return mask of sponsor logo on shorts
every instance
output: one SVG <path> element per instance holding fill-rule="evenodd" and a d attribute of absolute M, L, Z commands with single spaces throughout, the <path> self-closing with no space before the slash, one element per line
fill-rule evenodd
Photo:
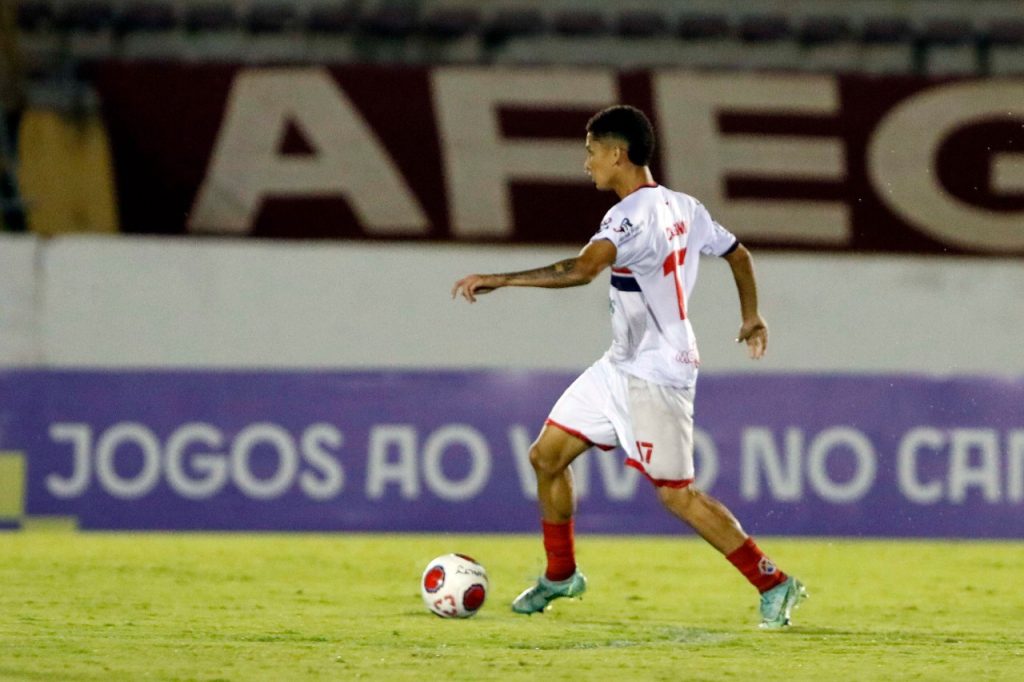
<path fill-rule="evenodd" d="M 676 354 L 675 359 L 678 363 L 692 365 L 699 368 L 701 363 L 698 350 L 694 347 L 693 349 L 682 351 Z"/>

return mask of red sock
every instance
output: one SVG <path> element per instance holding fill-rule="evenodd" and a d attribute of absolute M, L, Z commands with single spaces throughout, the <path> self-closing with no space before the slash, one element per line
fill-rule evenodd
<path fill-rule="evenodd" d="M 558 581 L 567 579 L 575 572 L 576 568 L 574 553 L 574 524 L 572 518 L 566 523 L 551 523 L 542 520 L 543 542 L 547 557 L 547 568 L 544 576 L 549 580 Z"/>
<path fill-rule="evenodd" d="M 776 567 L 774 563 L 761 551 L 752 538 L 748 537 L 746 541 L 741 546 L 726 557 L 747 579 L 754 586 L 762 593 L 784 582 L 787 578 L 786 574 Z"/>

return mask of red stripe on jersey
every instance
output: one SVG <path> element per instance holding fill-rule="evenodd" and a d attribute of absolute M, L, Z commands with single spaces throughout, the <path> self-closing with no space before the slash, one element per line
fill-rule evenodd
<path fill-rule="evenodd" d="M 603 450 L 613 450 L 616 446 L 596 443 L 580 432 L 576 430 L 561 424 L 549 418 L 545 422 L 545 424 L 553 426 L 583 441 L 591 446 L 595 446 Z"/>
<path fill-rule="evenodd" d="M 618 274 L 623 274 L 632 275 L 631 269 L 627 268 L 617 268 L 613 267 L 611 272 Z"/>
<path fill-rule="evenodd" d="M 642 473 L 655 487 L 684 488 L 693 483 L 694 479 L 656 479 L 650 476 L 639 462 L 635 460 L 627 458 L 625 464 L 636 469 Z"/>

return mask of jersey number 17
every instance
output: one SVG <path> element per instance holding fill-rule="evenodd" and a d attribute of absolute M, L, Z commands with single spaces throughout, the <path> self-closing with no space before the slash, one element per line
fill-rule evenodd
<path fill-rule="evenodd" d="M 672 251 L 663 263 L 663 276 L 673 276 L 678 303 L 680 319 L 686 319 L 685 295 L 683 281 L 682 268 L 684 264 L 687 248 Z"/>

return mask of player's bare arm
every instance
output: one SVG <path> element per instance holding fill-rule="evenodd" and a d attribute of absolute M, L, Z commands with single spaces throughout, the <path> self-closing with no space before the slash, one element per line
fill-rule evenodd
<path fill-rule="evenodd" d="M 750 359 L 761 359 L 767 350 L 768 332 L 767 324 L 758 311 L 758 298 L 756 281 L 751 254 L 741 243 L 737 248 L 725 257 L 731 268 L 739 296 L 742 322 L 736 342 L 746 342 Z"/>
<path fill-rule="evenodd" d="M 601 240 L 587 244 L 578 256 L 560 261 L 544 267 L 511 273 L 489 274 L 473 274 L 458 280 L 454 285 L 451 292 L 453 298 L 461 294 L 468 302 L 475 302 L 476 296 L 505 286 L 519 286 L 549 288 L 564 288 L 588 284 L 602 271 L 613 264 L 616 256 L 616 247 L 609 241 Z"/>

